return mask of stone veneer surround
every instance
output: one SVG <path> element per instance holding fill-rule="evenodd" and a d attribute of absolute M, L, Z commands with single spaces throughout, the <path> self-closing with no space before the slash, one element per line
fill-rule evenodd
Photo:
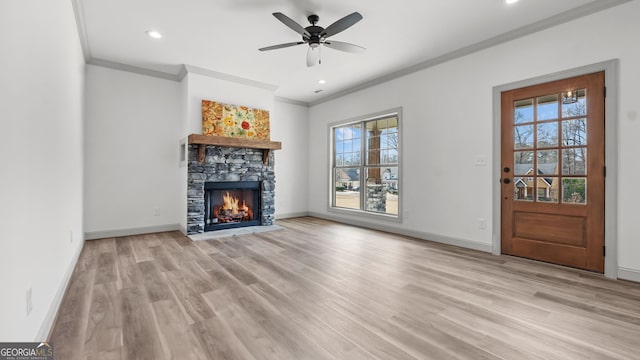
<path fill-rule="evenodd" d="M 187 226 L 188 234 L 204 233 L 204 217 L 205 213 L 204 194 L 204 182 L 249 181 L 260 181 L 262 185 L 261 194 L 261 225 L 273 225 L 275 209 L 274 204 L 275 187 L 274 156 L 273 152 L 270 153 L 268 165 L 263 163 L 262 158 L 263 150 L 207 145 L 204 164 L 197 161 L 198 145 L 189 145 L 188 159 Z"/>

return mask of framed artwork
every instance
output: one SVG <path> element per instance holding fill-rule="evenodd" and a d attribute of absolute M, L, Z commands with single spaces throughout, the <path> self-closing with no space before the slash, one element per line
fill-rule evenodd
<path fill-rule="evenodd" d="M 207 100 L 202 100 L 202 134 L 209 136 L 218 136 L 261 140 L 270 141 L 269 111 L 260 109 L 254 109 L 244 106 L 225 104 Z"/>

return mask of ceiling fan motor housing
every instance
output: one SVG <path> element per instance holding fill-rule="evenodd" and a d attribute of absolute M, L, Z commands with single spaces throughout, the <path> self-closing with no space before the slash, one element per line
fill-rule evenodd
<path fill-rule="evenodd" d="M 311 36 L 307 36 L 303 35 L 303 41 L 307 41 L 310 45 L 319 45 L 321 42 L 324 31 L 324 28 L 319 26 L 313 25 L 305 28 L 305 29 L 310 35 Z"/>

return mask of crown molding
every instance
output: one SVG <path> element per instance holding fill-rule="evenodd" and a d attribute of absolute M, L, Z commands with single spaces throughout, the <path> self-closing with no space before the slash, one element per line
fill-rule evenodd
<path fill-rule="evenodd" d="M 91 54 L 86 27 L 86 24 L 84 14 L 84 9 L 81 0 L 72 0 L 71 2 L 76 22 L 77 29 L 80 42 L 84 57 L 85 63 L 89 62 L 91 58 Z"/>
<path fill-rule="evenodd" d="M 180 67 L 179 71 L 177 75 L 177 76 L 180 82 L 181 81 L 185 78 L 188 73 L 186 66 L 183 63 Z"/>
<path fill-rule="evenodd" d="M 136 66 L 125 64 L 97 58 L 92 58 L 86 64 L 94 65 L 129 72 L 135 73 L 148 76 L 155 77 L 178 82 L 180 81 L 178 75 Z"/>
<path fill-rule="evenodd" d="M 177 74 L 159 71 L 103 59 L 96 58 L 92 58 L 87 61 L 87 64 L 109 68 L 117 70 L 135 73 L 148 76 L 160 78 L 172 81 L 181 82 L 187 74 L 196 74 L 249 86 L 274 91 L 278 88 L 278 86 L 222 73 L 185 64 L 181 65 Z M 306 103 L 284 98 L 279 98 L 295 104 L 305 106 L 309 105 Z"/>
<path fill-rule="evenodd" d="M 365 89 L 414 73 L 467 55 L 529 35 L 602 11 L 617 6 L 627 3 L 634 0 L 611 0 L 609 1 L 594 1 L 576 8 L 569 10 L 551 17 L 519 28 L 514 30 L 462 48 L 453 51 L 445 54 L 419 63 L 401 70 L 384 75 L 319 99 L 313 101 L 309 103 L 310 107 L 318 105 L 344 96 Z"/>
<path fill-rule="evenodd" d="M 185 64 L 184 66 L 187 73 L 192 73 L 210 77 L 222 80 L 233 82 L 240 84 L 264 89 L 274 91 L 278 88 L 278 86 L 249 79 L 240 77 L 233 75 L 222 73 L 207 69 Z"/>
<path fill-rule="evenodd" d="M 292 99 L 283 97 L 275 96 L 274 99 L 276 101 L 304 107 L 309 107 L 309 103 L 302 101 Z"/>

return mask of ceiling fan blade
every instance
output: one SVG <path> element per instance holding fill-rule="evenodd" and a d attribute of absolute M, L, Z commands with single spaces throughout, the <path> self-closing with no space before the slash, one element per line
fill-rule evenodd
<path fill-rule="evenodd" d="M 363 18 L 361 14 L 357 12 L 355 12 L 342 18 L 327 27 L 323 33 L 323 37 L 329 37 L 337 34 L 352 26 Z"/>
<path fill-rule="evenodd" d="M 290 18 L 282 13 L 278 12 L 273 13 L 274 18 L 275 17 L 288 27 L 295 31 L 297 33 L 303 36 L 310 36 L 309 32 L 306 29 Z"/>
<path fill-rule="evenodd" d="M 365 51 L 366 49 L 365 48 L 358 45 L 348 43 L 344 42 L 328 40 L 323 43 L 326 46 L 333 49 L 346 52 L 353 53 L 360 53 Z"/>
<path fill-rule="evenodd" d="M 303 40 L 299 42 L 297 42 L 285 43 L 276 45 L 265 47 L 258 49 L 260 51 L 265 51 L 283 48 L 299 45 L 304 44 Z"/>
<path fill-rule="evenodd" d="M 309 47 L 307 54 L 307 66 L 310 67 L 314 66 L 319 63 L 320 57 L 320 49 L 319 47 L 313 48 L 314 47 Z"/>

